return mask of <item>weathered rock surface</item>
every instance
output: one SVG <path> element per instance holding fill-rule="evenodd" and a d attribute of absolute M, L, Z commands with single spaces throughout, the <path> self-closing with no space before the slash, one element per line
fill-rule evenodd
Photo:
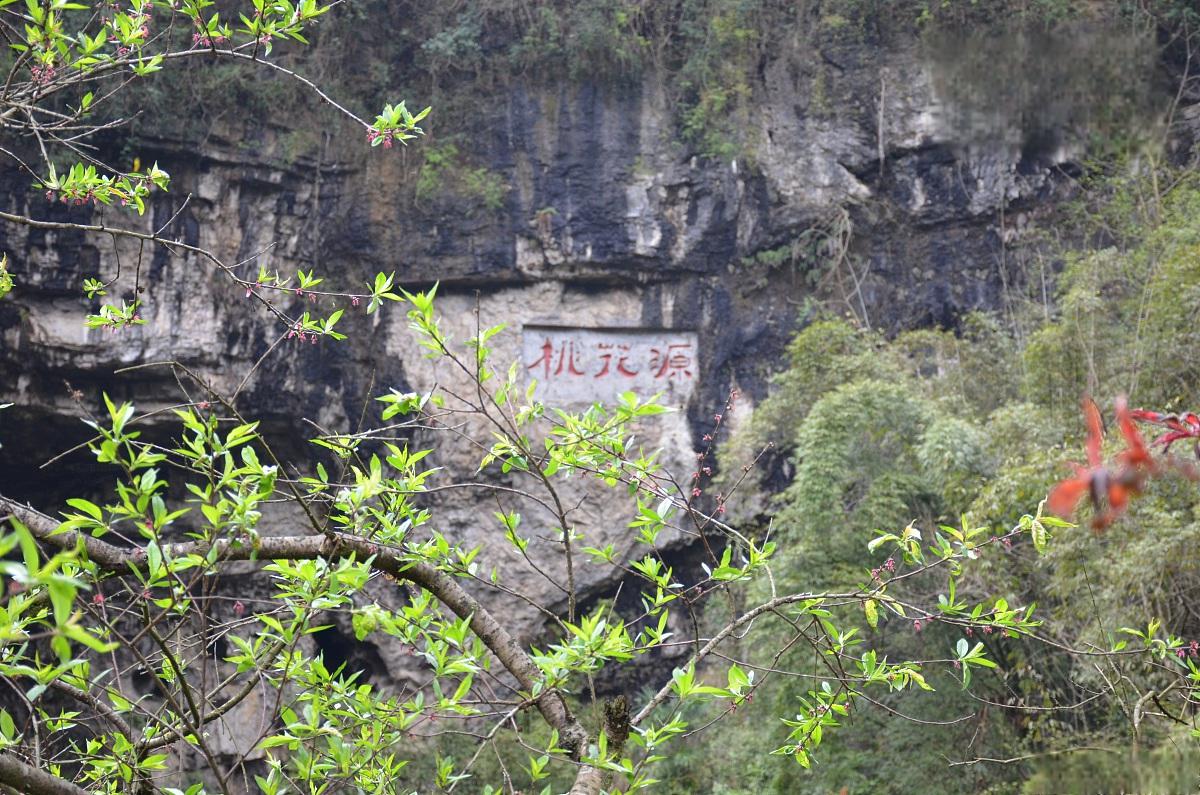
<path fill-rule="evenodd" d="M 699 384 L 681 411 L 647 427 L 643 435 L 688 477 L 687 462 L 731 388 L 759 400 L 813 294 L 834 298 L 865 322 L 890 330 L 924 324 L 952 325 L 967 310 L 998 307 L 1011 281 L 1005 251 L 1064 191 L 1075 146 L 1036 147 L 1018 121 L 986 140 L 960 134 L 937 89 L 933 68 L 916 46 L 846 47 L 821 54 L 783 53 L 763 65 L 756 91 L 750 157 L 723 162 L 702 159 L 679 142 L 660 76 L 650 72 L 637 87 L 513 82 L 481 122 L 471 155 L 507 182 L 502 206 L 491 211 L 468 197 L 448 195 L 422 206 L 413 199 L 413 171 L 402 154 L 366 149 L 357 134 L 324 147 L 320 160 L 282 164 L 280 135 L 240 141 L 238 129 L 222 127 L 204 142 L 157 141 L 138 154 L 172 172 L 174 184 L 141 219 L 48 204 L 13 172 L 1 184 L 4 208 L 46 219 L 127 223 L 210 249 L 252 279 L 259 264 L 285 274 L 314 266 L 333 289 L 354 289 L 376 271 L 395 271 L 404 286 L 440 284 L 440 312 L 452 337 L 462 341 L 480 323 L 507 323 L 512 330 L 494 339 L 498 362 L 519 358 L 522 325 L 685 330 L 697 333 Z M 308 419 L 326 429 L 353 428 L 385 389 L 463 388 L 462 377 L 422 358 L 401 310 L 368 316 L 346 304 L 345 343 L 278 341 L 284 330 L 207 262 L 124 240 L 0 226 L 0 249 L 9 252 L 18 289 L 0 305 L 0 401 L 16 404 L 0 416 L 0 476 L 4 492 L 50 509 L 75 489 L 103 490 L 113 479 L 78 452 L 39 470 L 43 461 L 88 437 L 77 416 L 99 410 L 102 390 L 151 411 L 203 396 L 185 379 L 189 399 L 167 367 L 121 368 L 177 360 L 231 394 L 261 358 L 236 400 L 285 454 L 310 459 Z M 112 335 L 83 328 L 82 277 L 114 278 L 119 268 L 123 278 L 137 272 L 149 325 Z M 438 499 L 438 527 L 516 570 L 519 561 L 491 520 L 494 501 L 459 491 Z M 600 491 L 571 486 L 580 502 L 575 517 L 588 545 L 629 547 L 628 510 Z M 524 508 L 537 562 L 559 577 L 563 558 L 546 517 Z M 479 450 L 448 440 L 434 462 L 465 477 L 478 466 Z M 528 571 L 512 577 L 533 598 L 561 610 L 560 593 Z M 515 600 L 489 595 L 532 633 L 541 618 Z M 612 586 L 608 573 L 584 567 L 581 582 L 595 595 Z M 281 304 L 291 310 L 304 300 L 287 295 Z M 328 312 L 336 306 L 324 298 L 312 308 Z"/>

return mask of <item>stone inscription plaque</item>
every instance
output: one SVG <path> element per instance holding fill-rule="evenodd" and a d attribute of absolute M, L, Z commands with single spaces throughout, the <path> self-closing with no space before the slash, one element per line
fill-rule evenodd
<path fill-rule="evenodd" d="M 644 398 L 662 392 L 664 405 L 680 406 L 690 395 L 699 377 L 697 336 L 694 332 L 654 329 L 599 329 L 530 325 L 523 328 L 523 363 L 527 378 L 537 380 L 536 396 L 550 404 L 589 404 L 595 402 L 612 403 L 620 393 L 632 391 Z"/>

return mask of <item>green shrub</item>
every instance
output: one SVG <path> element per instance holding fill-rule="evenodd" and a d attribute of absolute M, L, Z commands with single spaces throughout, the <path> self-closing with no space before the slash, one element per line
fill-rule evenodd
<path fill-rule="evenodd" d="M 428 204 L 448 195 L 459 195 L 476 203 L 491 212 L 501 209 L 509 187 L 502 176 L 483 166 L 471 166 L 453 141 L 446 141 L 439 144 L 427 146 L 424 150 L 424 160 L 416 180 L 414 190 L 417 201 L 423 204 Z"/>

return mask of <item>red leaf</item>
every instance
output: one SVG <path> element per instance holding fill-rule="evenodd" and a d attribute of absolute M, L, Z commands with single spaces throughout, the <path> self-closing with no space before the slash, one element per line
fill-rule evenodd
<path fill-rule="evenodd" d="M 1060 517 L 1066 518 L 1072 515 L 1077 505 L 1087 492 L 1089 487 L 1089 480 L 1084 477 L 1075 477 L 1061 482 L 1054 486 L 1047 497 L 1046 507 L 1049 512 Z"/>
<path fill-rule="evenodd" d="M 1150 464 L 1151 460 L 1149 451 L 1134 422 L 1125 400 L 1122 396 L 1116 400 L 1116 411 L 1119 427 L 1128 447 L 1121 455 L 1121 460 L 1125 463 L 1135 466 Z"/>

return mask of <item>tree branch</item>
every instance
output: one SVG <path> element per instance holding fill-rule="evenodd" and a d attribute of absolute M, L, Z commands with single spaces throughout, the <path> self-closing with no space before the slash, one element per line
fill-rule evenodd
<path fill-rule="evenodd" d="M 161 554 L 168 559 L 196 554 L 204 556 L 216 549 L 216 560 L 223 562 L 257 559 L 340 559 L 353 556 L 361 560 L 374 556 L 372 566 L 397 578 L 406 580 L 428 591 L 459 617 L 469 619 L 471 628 L 525 691 L 532 692 L 542 678 L 540 671 L 509 631 L 482 605 L 450 576 L 431 564 L 407 559 L 394 550 L 380 546 L 360 537 L 339 533 L 316 536 L 271 536 L 259 538 L 257 546 L 235 544 L 224 538 L 213 543 L 193 542 L 163 545 Z M 71 549 L 81 544 L 89 560 L 108 572 L 118 575 L 130 574 L 146 565 L 147 551 L 141 548 L 122 548 L 99 539 L 72 531 L 55 534 L 60 522 L 30 507 L 0 495 L 0 512 L 9 512 L 25 525 L 36 538 L 61 549 Z M 564 745 L 576 760 L 587 750 L 588 734 L 557 690 L 545 690 L 534 701 L 539 711 L 550 726 L 558 731 Z"/>
<path fill-rule="evenodd" d="M 0 751 L 0 782 L 25 795 L 88 795 L 87 791 L 66 780 L 40 770 L 24 763 L 8 752 Z"/>
<path fill-rule="evenodd" d="M 131 741 L 135 738 L 135 734 L 123 717 L 102 700 L 87 692 L 74 687 L 58 679 L 50 680 L 49 686 L 67 695 L 73 699 L 92 708 L 99 715 L 110 723 L 127 739 Z"/>

